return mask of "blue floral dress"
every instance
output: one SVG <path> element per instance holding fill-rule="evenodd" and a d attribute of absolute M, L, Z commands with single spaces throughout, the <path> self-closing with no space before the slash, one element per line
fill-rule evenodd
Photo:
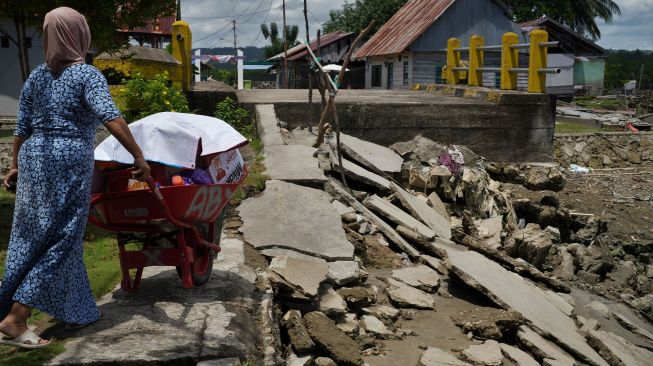
<path fill-rule="evenodd" d="M 94 160 L 93 145 L 96 126 L 122 116 L 110 96 L 106 79 L 95 67 L 83 64 L 74 65 L 54 74 L 44 64 L 34 69 L 25 84 L 21 94 L 15 135 L 27 138 L 19 152 L 19 173 L 14 217 L 0 293 L 0 320 L 5 317 L 14 301 L 33 307 L 67 323 L 87 324 L 100 318 L 90 286 L 83 260 L 83 240 L 89 208 L 91 182 Z"/>

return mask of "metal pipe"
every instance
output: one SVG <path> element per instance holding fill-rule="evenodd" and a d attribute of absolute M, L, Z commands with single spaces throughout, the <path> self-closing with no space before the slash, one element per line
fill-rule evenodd
<path fill-rule="evenodd" d="M 551 41 L 547 42 L 544 42 L 540 43 L 539 47 L 559 47 L 561 44 L 561 42 L 555 41 Z"/>
<path fill-rule="evenodd" d="M 529 72 L 529 68 L 511 68 L 509 71 L 513 73 L 527 73 Z"/>
<path fill-rule="evenodd" d="M 557 68 L 542 68 L 538 70 L 539 73 L 556 74 L 557 74 L 561 73 L 561 69 Z M 508 71 L 515 73 L 527 73 L 529 72 L 529 68 L 512 68 Z"/>
<path fill-rule="evenodd" d="M 454 71 L 468 71 L 469 69 L 469 67 L 455 67 L 451 69 Z"/>
<path fill-rule="evenodd" d="M 495 46 L 489 45 L 491 46 L 486 46 L 478 47 L 477 50 L 484 51 L 498 51 L 502 50 L 502 46 L 500 45 L 493 45 Z"/>
<path fill-rule="evenodd" d="M 530 43 L 523 43 L 521 44 L 516 44 L 510 45 L 510 49 L 526 49 L 530 48 Z"/>
<path fill-rule="evenodd" d="M 469 47 L 461 47 L 459 48 L 455 48 L 454 51 L 459 52 L 467 52 L 469 51 Z"/>
<path fill-rule="evenodd" d="M 477 70 L 483 72 L 500 72 L 501 70 L 501 68 L 497 67 L 478 67 Z"/>

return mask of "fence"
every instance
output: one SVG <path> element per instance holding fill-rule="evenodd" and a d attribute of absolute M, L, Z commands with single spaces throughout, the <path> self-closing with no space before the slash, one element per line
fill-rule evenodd
<path fill-rule="evenodd" d="M 500 88 L 504 90 L 517 90 L 517 73 L 528 73 L 528 92 L 537 93 L 544 93 L 546 86 L 546 74 L 559 74 L 561 69 L 553 68 L 547 68 L 547 56 L 549 47 L 559 47 L 559 42 L 548 42 L 548 32 L 541 30 L 535 30 L 530 33 L 530 43 L 519 43 L 519 36 L 512 32 L 505 33 L 502 37 L 502 45 L 484 45 L 484 38 L 475 34 L 470 37 L 469 47 L 461 47 L 461 41 L 456 38 L 449 38 L 447 48 L 447 66 L 446 79 L 448 84 L 456 85 L 464 78 L 462 73 L 467 73 L 467 84 L 471 86 L 482 86 L 482 72 L 500 72 Z M 484 67 L 484 51 L 501 51 L 501 67 Z M 518 68 L 519 50 L 529 49 L 529 68 Z M 466 51 L 469 55 L 468 66 L 461 66 L 463 62 L 460 55 Z"/>

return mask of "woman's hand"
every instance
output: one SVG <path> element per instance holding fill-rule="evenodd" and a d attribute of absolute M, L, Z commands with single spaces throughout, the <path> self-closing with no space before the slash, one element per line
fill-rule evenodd
<path fill-rule="evenodd" d="M 134 164 L 135 168 L 135 169 L 132 173 L 135 179 L 142 182 L 147 180 L 147 179 L 150 175 L 150 168 L 149 166 L 143 157 L 135 158 Z"/>
<path fill-rule="evenodd" d="M 11 190 L 11 191 L 15 190 L 15 183 L 17 179 L 18 175 L 18 169 L 12 168 L 11 167 L 3 179 L 3 185 L 7 190 Z"/>

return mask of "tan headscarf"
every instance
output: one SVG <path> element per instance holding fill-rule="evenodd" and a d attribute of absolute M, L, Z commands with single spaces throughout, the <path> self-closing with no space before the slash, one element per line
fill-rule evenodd
<path fill-rule="evenodd" d="M 43 26 L 44 34 L 44 43 L 46 63 L 49 69 L 54 72 L 60 71 L 74 64 L 84 63 L 86 54 L 90 46 L 91 40 L 91 36 L 89 27 L 84 16 L 72 8 L 66 7 L 59 7 L 46 14 Z"/>

